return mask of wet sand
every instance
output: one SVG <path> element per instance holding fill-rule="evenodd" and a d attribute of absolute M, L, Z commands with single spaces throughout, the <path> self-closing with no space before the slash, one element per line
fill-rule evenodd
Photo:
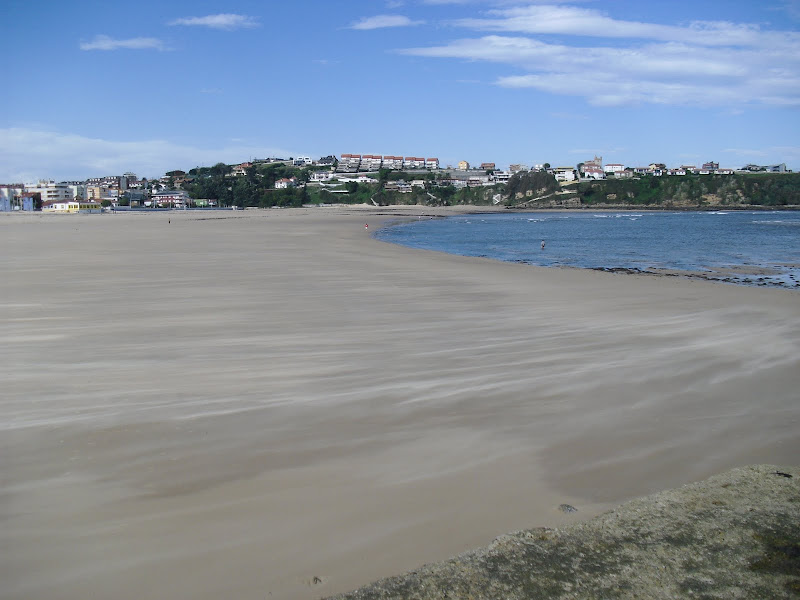
<path fill-rule="evenodd" d="M 479 546 L 508 531 L 587 518 L 628 499 L 707 477 L 730 467 L 754 463 L 795 464 L 800 449 L 800 296 L 794 291 L 740 287 L 668 277 L 643 277 L 587 271 L 548 269 L 440 254 L 383 244 L 369 237 L 379 223 L 398 215 L 434 214 L 434 209 L 327 208 L 203 213 L 88 215 L 0 215 L 2 311 L 0 315 L 0 597 L 49 599 L 120 598 L 319 598 Z M 561 502 L 578 506 L 579 513 L 559 513 Z"/>

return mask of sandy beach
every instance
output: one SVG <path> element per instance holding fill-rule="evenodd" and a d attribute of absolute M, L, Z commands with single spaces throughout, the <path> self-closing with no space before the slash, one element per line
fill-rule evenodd
<path fill-rule="evenodd" d="M 698 480 L 735 466 L 757 463 L 796 464 L 800 449 L 800 302 L 798 291 L 741 287 L 695 280 L 533 267 L 403 248 L 372 240 L 371 232 L 391 219 L 448 214 L 448 209 L 340 207 L 336 208 L 86 215 L 0 214 L 2 312 L 0 323 L 0 599 L 313 599 L 342 591 L 486 544 L 503 532 L 586 519 L 629 499 Z M 567 515 L 557 509 L 564 502 L 580 509 Z"/>

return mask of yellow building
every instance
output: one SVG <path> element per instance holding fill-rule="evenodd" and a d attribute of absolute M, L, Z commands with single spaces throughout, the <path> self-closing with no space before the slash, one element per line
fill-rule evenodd
<path fill-rule="evenodd" d="M 43 212 L 61 213 L 98 213 L 102 212 L 102 208 L 100 204 L 96 202 L 85 200 L 73 200 L 69 201 L 56 201 L 43 204 L 42 209 Z"/>
<path fill-rule="evenodd" d="M 461 170 L 465 171 L 470 169 L 470 164 L 466 161 L 460 161 L 458 164 L 458 169 Z"/>

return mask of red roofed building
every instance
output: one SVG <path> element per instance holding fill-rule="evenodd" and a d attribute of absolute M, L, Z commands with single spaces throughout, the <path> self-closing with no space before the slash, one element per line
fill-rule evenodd
<path fill-rule="evenodd" d="M 383 156 L 383 167 L 388 169 L 392 169 L 401 170 L 403 167 L 403 156 Z"/>

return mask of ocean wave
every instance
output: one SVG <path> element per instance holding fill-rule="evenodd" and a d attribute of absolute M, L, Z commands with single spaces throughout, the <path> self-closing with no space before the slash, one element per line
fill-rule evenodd
<path fill-rule="evenodd" d="M 755 220 L 750 222 L 754 224 L 765 225 L 773 225 L 795 227 L 800 227 L 800 221 L 795 221 L 773 220 Z"/>

